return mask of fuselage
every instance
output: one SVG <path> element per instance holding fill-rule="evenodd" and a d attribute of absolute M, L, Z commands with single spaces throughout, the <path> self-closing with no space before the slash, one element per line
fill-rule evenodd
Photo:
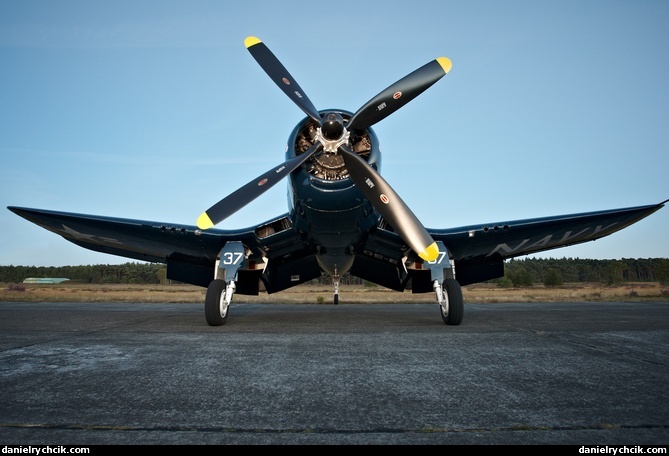
<path fill-rule="evenodd" d="M 340 276 L 349 270 L 353 262 L 356 249 L 363 241 L 368 230 L 379 222 L 380 216 L 350 178 L 341 155 L 332 152 L 320 151 L 310 158 L 306 163 L 291 174 L 288 191 L 289 213 L 295 227 L 304 235 L 304 242 L 314 247 L 317 260 L 323 271 L 334 277 Z M 351 132 L 351 148 L 379 172 L 381 156 L 378 141 L 372 129 Z M 296 126 L 289 138 L 286 154 L 286 160 L 305 152 L 313 143 L 317 126 L 312 119 L 306 117 Z M 349 111 L 335 110 L 347 120 L 352 115 Z M 321 111 L 330 112 L 334 110 Z"/>

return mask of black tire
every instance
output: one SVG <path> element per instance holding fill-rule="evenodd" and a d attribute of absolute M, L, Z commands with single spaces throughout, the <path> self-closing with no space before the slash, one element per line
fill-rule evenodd
<path fill-rule="evenodd" d="M 224 295 L 226 287 L 226 282 L 223 280 L 218 279 L 211 281 L 208 287 L 205 299 L 205 315 L 207 323 L 212 326 L 219 326 L 226 323 L 228 315 L 229 307 L 227 307 L 225 313 L 221 315 L 221 300 Z"/>
<path fill-rule="evenodd" d="M 444 280 L 443 287 L 448 299 L 449 307 L 448 315 L 445 315 L 441 306 L 439 306 L 441 315 L 443 320 L 446 325 L 459 325 L 462 321 L 464 313 L 464 303 L 460 284 L 455 279 L 449 278 Z"/>
<path fill-rule="evenodd" d="M 338 294 L 334 294 L 333 300 L 334 304 L 334 305 L 338 305 L 339 301 L 339 296 Z"/>

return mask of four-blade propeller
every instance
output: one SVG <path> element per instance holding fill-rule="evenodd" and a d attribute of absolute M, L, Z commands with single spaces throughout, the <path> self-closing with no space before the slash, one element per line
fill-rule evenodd
<path fill-rule="evenodd" d="M 338 153 L 342 156 L 351 178 L 383 218 L 388 222 L 407 245 L 425 261 L 434 261 L 439 253 L 435 242 L 410 209 L 373 167 L 348 147 L 348 131 L 368 128 L 399 109 L 424 91 L 451 70 L 452 65 L 449 59 L 442 57 L 435 59 L 396 82 L 378 94 L 355 112 L 345 126 L 341 116 L 329 114 L 323 120 L 319 112 L 287 70 L 261 40 L 252 36 L 245 39 L 245 46 L 261 67 L 282 91 L 320 127 L 315 144 L 306 152 L 287 161 L 259 176 L 220 201 L 199 216 L 197 224 L 200 229 L 209 229 L 249 203 L 299 167 L 309 158 L 321 150 Z"/>

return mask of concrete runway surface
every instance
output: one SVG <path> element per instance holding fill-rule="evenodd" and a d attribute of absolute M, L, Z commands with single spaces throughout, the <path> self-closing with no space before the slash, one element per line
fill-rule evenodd
<path fill-rule="evenodd" d="M 443 324 L 437 304 L 304 305 L 300 304 L 232 304 L 227 325 L 208 327 L 200 304 L 71 303 L 0 303 L 0 443 L 8 445 L 182 444 L 457 444 L 668 445 L 669 437 L 669 303 L 466 304 L 463 324 L 454 328 Z"/>

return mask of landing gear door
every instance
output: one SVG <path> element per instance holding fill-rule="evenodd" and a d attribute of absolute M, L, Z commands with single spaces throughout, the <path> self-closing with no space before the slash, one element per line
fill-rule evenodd
<path fill-rule="evenodd" d="M 231 242 L 227 242 L 221 251 L 219 259 L 217 261 L 217 265 L 214 278 L 229 282 L 237 279 L 237 273 L 240 268 L 246 267 L 245 247 L 242 242 L 236 241 Z"/>
<path fill-rule="evenodd" d="M 431 280 L 432 282 L 436 281 L 441 284 L 447 278 L 455 279 L 455 271 L 453 262 L 450 257 L 449 253 L 442 241 L 437 241 L 437 245 L 439 249 L 439 255 L 433 262 L 425 262 L 424 266 L 431 271 Z"/>

